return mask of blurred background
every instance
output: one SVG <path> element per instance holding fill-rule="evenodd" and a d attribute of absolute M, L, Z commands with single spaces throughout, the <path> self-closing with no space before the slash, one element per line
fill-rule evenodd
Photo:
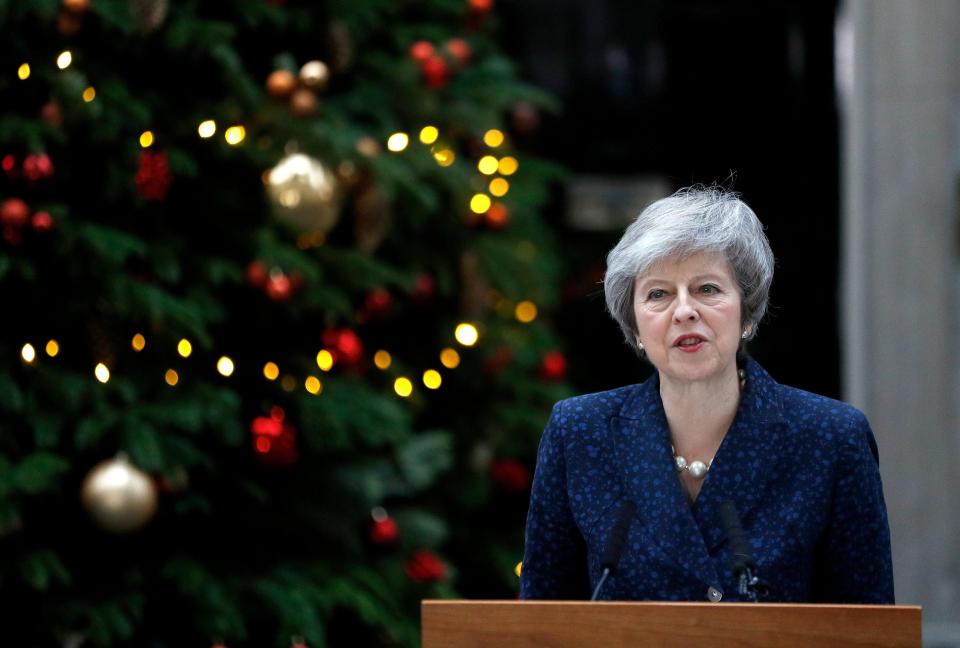
<path fill-rule="evenodd" d="M 714 1 L 433 0 L 429 2 L 245 0 L 223 7 L 163 0 L 0 0 L 3 71 L 0 81 L 0 281 L 7 306 L 0 343 L 0 588 L 10 645 L 417 645 L 419 600 L 431 597 L 508 598 L 516 596 L 523 525 L 537 442 L 554 400 L 640 381 L 651 369 L 633 356 L 604 310 L 601 281 L 606 253 L 643 206 L 686 185 L 716 182 L 738 191 L 765 224 L 777 261 L 770 312 L 749 350 L 778 381 L 850 402 L 865 411 L 875 431 L 892 526 L 897 603 L 924 605 L 924 645 L 960 646 L 958 362 L 957 173 L 960 160 L 960 1 L 858 0 L 819 3 Z"/>

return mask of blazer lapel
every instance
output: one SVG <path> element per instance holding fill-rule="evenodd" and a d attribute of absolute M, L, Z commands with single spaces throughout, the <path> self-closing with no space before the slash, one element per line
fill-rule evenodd
<path fill-rule="evenodd" d="M 786 426 L 783 417 L 778 385 L 754 360 L 747 359 L 747 381 L 735 419 L 716 455 L 692 511 L 710 552 L 727 540 L 719 518 L 719 506 L 725 500 L 732 500 L 744 525 L 764 495 L 768 481 L 778 473 L 778 463 L 791 455 L 789 435 L 785 434 Z"/>
<path fill-rule="evenodd" d="M 715 585 L 719 582 L 700 529 L 691 512 L 674 469 L 667 424 L 658 389 L 658 378 L 655 374 L 634 392 L 611 422 L 613 434 L 617 467 L 625 492 L 636 504 L 639 517 L 652 542 L 656 543 L 662 551 L 707 585 Z"/>

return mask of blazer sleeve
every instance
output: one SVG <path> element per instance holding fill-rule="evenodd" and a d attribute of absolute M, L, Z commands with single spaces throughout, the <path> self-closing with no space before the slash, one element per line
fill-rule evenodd
<path fill-rule="evenodd" d="M 574 520 L 569 504 L 564 442 L 562 402 L 555 405 L 540 442 L 525 530 L 525 547 L 520 580 L 520 599 L 551 599 L 572 600 L 589 598 L 589 590 L 585 542 Z"/>
<path fill-rule="evenodd" d="M 827 528 L 818 545 L 814 563 L 813 597 L 815 601 L 843 603 L 894 604 L 894 593 L 889 526 L 879 470 L 878 452 L 873 433 L 865 417 L 857 411 L 856 419 L 849 434 L 842 440 L 834 477 L 832 504 Z"/>

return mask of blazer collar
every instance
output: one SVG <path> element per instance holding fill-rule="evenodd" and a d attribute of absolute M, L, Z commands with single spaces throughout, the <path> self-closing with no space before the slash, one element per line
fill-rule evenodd
<path fill-rule="evenodd" d="M 746 366 L 747 380 L 735 418 L 718 451 L 696 501 L 692 507 L 688 504 L 674 467 L 668 426 L 659 393 L 659 379 L 657 372 L 634 390 L 612 422 L 617 468 L 626 493 L 635 501 L 640 518 L 662 550 L 708 585 L 716 586 L 720 582 L 709 554 L 726 539 L 718 517 L 719 504 L 728 499 L 733 501 L 744 523 L 764 493 L 767 481 L 776 474 L 778 461 L 789 454 L 778 385 L 761 366 L 748 356 Z"/>

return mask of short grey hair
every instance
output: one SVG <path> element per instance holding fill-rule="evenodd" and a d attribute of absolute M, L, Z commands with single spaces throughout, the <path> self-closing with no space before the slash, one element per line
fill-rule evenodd
<path fill-rule="evenodd" d="M 607 308 L 622 330 L 628 344 L 637 350 L 637 328 L 634 307 L 635 280 L 653 265 L 669 257 L 683 259 L 700 252 L 719 252 L 725 256 L 740 290 L 742 306 L 741 321 L 750 327 L 748 338 L 752 338 L 767 309 L 769 290 L 773 278 L 774 258 L 762 225 L 754 212 L 736 193 L 717 187 L 694 186 L 683 189 L 646 207 L 626 230 L 623 236 L 607 257 L 607 269 L 603 280 Z"/>

